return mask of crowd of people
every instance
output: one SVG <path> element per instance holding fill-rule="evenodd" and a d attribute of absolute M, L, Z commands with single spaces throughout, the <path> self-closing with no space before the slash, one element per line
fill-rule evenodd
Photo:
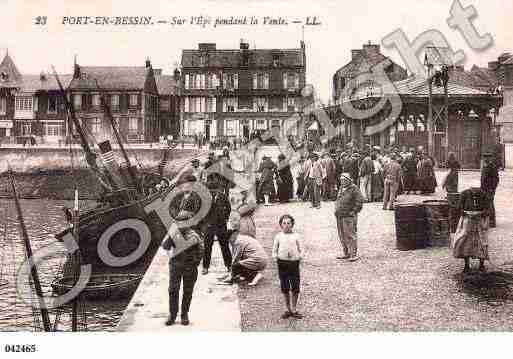
<path fill-rule="evenodd" d="M 341 251 L 337 259 L 353 262 L 358 260 L 358 215 L 365 202 L 383 201 L 383 210 L 393 210 L 397 193 L 431 194 L 437 186 L 433 159 L 421 151 L 400 152 L 394 149 L 382 151 L 378 146 L 361 151 L 355 149 L 326 151 L 320 155 L 314 152 L 306 152 L 298 165 L 297 178 L 297 189 L 294 194 L 294 181 L 291 169 L 284 155 L 279 155 L 277 164 L 265 155 L 259 165 L 256 192 L 257 201 L 269 206 L 274 202 L 289 202 L 295 195 L 299 200 L 312 202 L 312 208 L 320 208 L 322 201 L 335 201 L 334 212 Z M 234 196 L 229 190 L 235 186 L 229 175 L 230 161 L 230 152 L 226 147 L 218 157 L 211 153 L 202 167 L 196 158 L 171 181 L 174 186 L 201 181 L 210 192 L 212 204 L 207 214 L 197 224 L 170 231 L 163 244 L 163 248 L 170 251 L 169 270 L 169 317 L 165 325 L 174 325 L 178 314 L 180 285 L 183 281 L 183 293 L 180 313 L 182 324 L 189 325 L 188 314 L 200 263 L 203 267 L 202 274 L 207 275 L 209 271 L 213 243 L 217 238 L 227 273 L 218 279 L 219 283 L 227 285 L 244 281 L 253 287 L 263 278 L 262 273 L 268 264 L 267 254 L 257 237 L 257 230 L 253 217 L 257 204 L 248 201 L 249 193 L 245 190 Z M 487 228 L 495 226 L 494 195 L 499 182 L 498 169 L 491 155 L 486 154 L 479 188 L 471 188 L 462 192 L 459 204 L 462 211 L 462 216 L 452 243 L 454 257 L 465 259 L 464 272 L 470 271 L 470 259 L 477 258 L 480 262 L 479 270 L 484 270 L 484 261 L 488 259 Z M 283 214 L 278 221 L 281 231 L 275 236 L 272 251 L 272 258 L 276 261 L 281 290 L 286 308 L 281 318 L 303 318 L 297 309 L 300 286 L 300 266 L 303 256 L 303 238 L 292 230 L 296 221 L 291 215 Z M 201 197 L 195 192 L 185 188 L 171 203 L 170 213 L 178 221 L 188 220 L 200 211 Z M 441 185 L 449 194 L 458 192 L 460 164 L 451 153 L 445 166 L 449 169 Z M 185 238 L 193 246 L 173 256 L 174 243 L 178 236 Z"/>

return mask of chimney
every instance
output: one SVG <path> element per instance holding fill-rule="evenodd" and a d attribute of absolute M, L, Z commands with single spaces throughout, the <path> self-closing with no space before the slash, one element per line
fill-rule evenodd
<path fill-rule="evenodd" d="M 380 45 L 378 44 L 371 44 L 369 40 L 369 43 L 363 45 L 363 50 L 365 54 L 366 55 L 370 55 L 379 54 L 380 52 Z"/>
<path fill-rule="evenodd" d="M 249 48 L 249 43 L 245 42 L 244 39 L 241 39 L 240 42 L 240 50 L 248 50 Z"/>
<path fill-rule="evenodd" d="M 351 51 L 351 59 L 354 60 L 363 56 L 363 50 L 358 49 L 354 49 L 352 50 Z"/>
<path fill-rule="evenodd" d="M 199 43 L 198 45 L 198 49 L 201 51 L 207 51 L 205 52 L 211 51 L 215 51 L 216 49 L 216 43 Z"/>
<path fill-rule="evenodd" d="M 180 78 L 180 72 L 178 68 L 175 68 L 173 75 L 174 80 L 178 82 Z"/>
<path fill-rule="evenodd" d="M 44 71 L 41 71 L 40 76 L 40 80 L 42 81 L 46 81 L 47 79 L 47 77 Z"/>
<path fill-rule="evenodd" d="M 498 68 L 499 64 L 499 62 L 497 61 L 490 61 L 492 62 L 488 62 L 488 69 L 489 69 L 493 71 L 494 71 Z"/>
<path fill-rule="evenodd" d="M 149 57 L 147 57 L 145 62 L 145 66 L 147 69 L 151 68 L 151 62 Z"/>

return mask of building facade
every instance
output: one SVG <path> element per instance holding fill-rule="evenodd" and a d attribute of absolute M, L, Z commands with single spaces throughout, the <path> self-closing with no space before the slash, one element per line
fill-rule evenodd
<path fill-rule="evenodd" d="M 176 68 L 173 75 L 163 75 L 160 70 L 155 70 L 155 77 L 159 99 L 159 121 L 160 135 L 163 136 L 171 135 L 176 139 L 180 133 L 180 71 Z"/>
<path fill-rule="evenodd" d="M 157 141 L 160 134 L 159 121 L 159 100 L 157 87 L 153 69 L 150 61 L 146 60 L 145 66 L 137 67 L 118 67 L 82 66 L 75 64 L 74 74 L 68 88 L 68 92 L 77 116 L 80 120 L 84 129 L 89 136 L 98 142 L 112 137 L 112 125 L 105 115 L 104 110 L 101 105 L 101 95 L 109 106 L 114 120 L 121 136 L 126 142 L 152 142 Z"/>
<path fill-rule="evenodd" d="M 297 119 L 302 110 L 301 90 L 305 85 L 306 66 L 305 47 L 303 41 L 298 49 L 249 49 L 249 44 L 241 41 L 239 49 L 217 49 L 215 43 L 201 43 L 195 50 L 183 50 L 181 62 L 182 69 L 181 132 L 183 136 L 204 136 L 208 141 L 219 137 L 249 139 L 251 135 L 275 128 L 283 134 L 297 134 Z"/>
<path fill-rule="evenodd" d="M 403 80 L 407 77 L 407 71 L 380 52 L 380 45 L 370 43 L 364 44 L 361 49 L 355 49 L 351 50 L 351 61 L 337 70 L 332 79 L 332 85 L 333 103 L 340 104 L 341 100 L 346 96 L 346 92 L 350 92 L 352 96 L 359 91 L 356 91 L 360 84 L 356 80 L 359 76 L 367 74 L 371 82 L 374 80 L 377 84 L 375 89 L 379 89 L 379 82 L 382 77 L 386 76 L 386 80 L 393 82 Z M 365 83 L 365 90 L 371 88 L 370 83 Z M 382 67 L 382 71 L 378 68 Z"/>

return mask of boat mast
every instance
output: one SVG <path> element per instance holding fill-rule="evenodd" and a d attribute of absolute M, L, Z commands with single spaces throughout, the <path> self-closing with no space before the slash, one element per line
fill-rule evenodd
<path fill-rule="evenodd" d="M 78 190 L 79 189 L 75 188 L 74 195 L 75 195 L 74 200 L 73 223 L 73 235 L 78 244 L 79 238 L 79 201 Z M 78 332 L 78 310 L 80 299 L 80 293 L 78 296 L 74 298 L 72 306 L 72 312 L 71 316 L 72 322 L 72 332 Z M 78 248 L 73 255 L 73 273 L 75 284 L 79 277 L 80 257 L 80 252 Z"/>
<path fill-rule="evenodd" d="M 92 150 L 88 143 L 87 138 L 83 129 L 80 123 L 77 118 L 72 104 L 68 99 L 65 91 L 57 73 L 54 67 L 52 65 L 52 69 L 65 103 L 66 108 L 76 129 L 80 139 L 81 144 L 86 154 L 86 159 L 88 164 L 96 170 L 98 169 L 96 161 L 96 154 Z M 68 126 L 71 132 L 72 127 L 69 121 L 69 116 L 68 118 Z"/>
<path fill-rule="evenodd" d="M 43 323 L 43 328 L 45 332 L 50 332 L 51 330 L 49 315 L 48 310 L 45 305 L 42 289 L 37 269 L 33 259 L 33 254 L 32 249 L 25 224 L 16 188 L 12 169 L 9 168 L 9 176 L 16 208 L 25 248 L 27 259 L 30 266 L 31 274 L 39 304 Z"/>
<path fill-rule="evenodd" d="M 105 100 L 104 94 L 98 83 L 99 82 L 95 79 L 97 87 L 101 93 L 101 103 L 107 117 L 110 123 L 117 142 L 119 146 L 123 156 L 125 162 L 127 166 L 127 169 L 131 179 L 132 183 L 137 189 L 138 193 L 142 193 L 137 176 L 132 166 L 126 150 L 125 150 L 115 122 L 111 113 L 110 107 Z"/>

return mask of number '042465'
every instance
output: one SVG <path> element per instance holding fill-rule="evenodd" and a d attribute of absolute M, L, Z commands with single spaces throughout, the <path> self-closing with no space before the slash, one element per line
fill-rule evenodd
<path fill-rule="evenodd" d="M 19 352 L 29 353 L 32 352 L 36 352 L 36 346 L 35 344 L 29 345 L 9 345 L 9 344 L 4 346 L 4 351 L 7 352 L 14 352 L 12 353 Z"/>

